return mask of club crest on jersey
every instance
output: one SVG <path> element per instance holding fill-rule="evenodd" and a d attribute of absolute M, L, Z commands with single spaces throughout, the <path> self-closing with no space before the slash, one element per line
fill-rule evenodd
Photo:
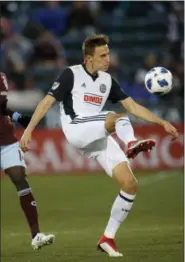
<path fill-rule="evenodd" d="M 101 84 L 100 87 L 100 91 L 101 93 L 105 93 L 107 88 L 106 89 L 106 85 L 105 84 Z"/>
<path fill-rule="evenodd" d="M 89 103 L 95 105 L 101 105 L 103 98 L 100 96 L 88 94 L 85 94 L 84 97 L 84 102 Z"/>

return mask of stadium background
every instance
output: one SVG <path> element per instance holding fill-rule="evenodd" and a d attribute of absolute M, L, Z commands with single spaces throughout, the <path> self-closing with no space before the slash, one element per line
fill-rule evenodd
<path fill-rule="evenodd" d="M 168 136 L 163 132 L 162 128 L 145 127 L 146 123 L 133 119 L 138 136 L 144 137 L 151 136 L 157 139 L 157 146 L 150 156 L 140 155 L 132 164 L 135 169 L 168 168 L 183 168 L 183 99 L 184 95 L 183 24 L 183 2 L 177 2 L 120 2 L 116 1 L 110 2 L 70 2 L 51 1 L 47 2 L 9 2 L 3 4 L 1 23 L 3 40 L 1 47 L 1 68 L 8 76 L 10 88 L 9 99 L 9 104 L 12 109 L 31 115 L 35 107 L 47 91 L 55 79 L 65 66 L 82 63 L 81 44 L 85 37 L 93 33 L 106 33 L 111 39 L 111 64 L 110 71 L 118 80 L 125 91 L 135 99 L 148 107 L 155 113 L 176 124 L 181 134 L 178 141 L 171 144 Z M 30 172 L 58 172 L 78 170 L 97 170 L 98 166 L 93 162 L 82 158 L 66 142 L 61 132 L 52 130 L 60 128 L 58 109 L 57 103 L 49 112 L 40 125 L 43 131 L 36 131 L 32 152 L 26 155 Z M 174 76 L 174 88 L 170 94 L 161 98 L 149 94 L 144 88 L 144 77 L 147 71 L 153 67 L 161 65 L 171 70 Z M 111 104 L 107 104 L 105 108 L 113 108 Z M 114 110 L 123 111 L 118 106 Z"/>
<path fill-rule="evenodd" d="M 45 94 L 54 80 L 65 66 L 82 63 L 81 44 L 85 37 L 94 33 L 104 33 L 110 37 L 111 57 L 111 64 L 110 71 L 120 83 L 122 88 L 137 101 L 172 123 L 177 126 L 180 136 L 176 142 L 171 143 L 170 138 L 161 127 L 139 121 L 131 117 L 137 137 L 151 137 L 156 139 L 157 146 L 149 156 L 141 153 L 131 164 L 138 178 L 141 189 L 133 212 L 126 222 L 126 226 L 119 235 L 120 244 L 125 253 L 124 262 L 139 262 L 166 262 L 183 261 L 183 211 L 184 121 L 184 1 L 145 2 L 123 1 L 102 2 L 60 1 L 36 2 L 1 1 L 1 37 L 0 64 L 1 70 L 7 74 L 9 85 L 9 105 L 12 109 L 28 115 L 32 114 L 36 106 Z M 59 239 L 53 251 L 47 251 L 41 255 L 34 255 L 30 252 L 26 225 L 16 204 L 12 207 L 11 202 L 15 200 L 14 192 L 8 180 L 3 179 L 1 194 L 2 204 L 5 200 L 7 205 L 2 205 L 1 219 L 2 225 L 2 254 L 3 262 L 14 261 L 41 261 L 75 261 L 86 262 L 93 261 L 104 262 L 105 257 L 96 253 L 92 247 L 101 233 L 108 216 L 108 211 L 117 191 L 110 180 L 103 174 L 100 168 L 95 162 L 83 158 L 67 143 L 61 131 L 57 103 L 48 113 L 34 133 L 30 152 L 25 155 L 28 166 L 28 174 L 51 175 L 49 176 L 29 176 L 39 204 L 42 224 L 48 231 L 55 230 Z M 174 87 L 171 93 L 163 97 L 152 96 L 144 88 L 144 77 L 146 72 L 154 66 L 163 66 L 171 70 L 174 77 Z M 19 138 L 23 131 L 17 124 L 16 131 Z M 114 110 L 119 112 L 123 110 L 118 105 Z M 113 109 L 112 104 L 106 104 L 107 109 Z M 65 244 L 65 252 L 61 254 L 61 249 Z M 66 176 L 52 176 L 56 174 Z M 21 253 L 19 249 L 24 245 Z"/>

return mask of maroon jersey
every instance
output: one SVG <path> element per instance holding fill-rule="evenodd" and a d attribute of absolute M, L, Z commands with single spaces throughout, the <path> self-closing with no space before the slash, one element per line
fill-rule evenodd
<path fill-rule="evenodd" d="M 7 80 L 5 74 L 4 74 L 0 72 L 0 146 L 7 145 L 9 145 L 16 142 L 17 140 L 17 138 L 15 137 L 13 125 L 10 117 L 9 116 L 9 111 L 7 107 L 7 99 L 8 87 Z"/>

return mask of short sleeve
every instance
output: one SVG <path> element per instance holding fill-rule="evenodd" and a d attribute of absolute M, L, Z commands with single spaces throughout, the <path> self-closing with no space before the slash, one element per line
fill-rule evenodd
<path fill-rule="evenodd" d="M 62 102 L 65 98 L 71 91 L 73 87 L 74 80 L 74 76 L 72 70 L 70 68 L 66 68 L 62 73 L 59 78 L 55 81 L 51 87 L 48 92 L 48 95 L 50 95 L 54 97 L 57 101 Z"/>
<path fill-rule="evenodd" d="M 110 92 L 108 99 L 109 100 L 113 103 L 116 103 L 129 97 L 128 96 L 125 92 L 124 94 L 124 92 L 121 88 L 117 81 L 113 78 L 111 76 L 112 80 L 112 84 Z"/>

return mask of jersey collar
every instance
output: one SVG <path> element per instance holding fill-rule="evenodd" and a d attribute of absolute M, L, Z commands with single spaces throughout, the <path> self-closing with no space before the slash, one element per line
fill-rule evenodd
<path fill-rule="evenodd" d="M 82 64 L 82 66 L 85 71 L 93 80 L 94 82 L 98 77 L 98 73 L 97 72 L 93 74 L 89 73 L 86 68 L 85 64 Z"/>

